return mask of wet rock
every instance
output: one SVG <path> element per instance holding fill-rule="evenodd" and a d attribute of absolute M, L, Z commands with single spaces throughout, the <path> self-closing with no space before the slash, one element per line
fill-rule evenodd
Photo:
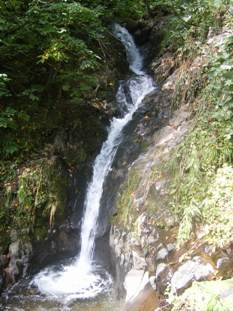
<path fill-rule="evenodd" d="M 20 245 L 20 241 L 18 240 L 10 244 L 9 249 L 9 254 L 11 258 L 17 257 L 19 255 Z"/>
<path fill-rule="evenodd" d="M 135 40 L 136 38 L 136 43 L 140 45 L 142 45 L 148 42 L 151 31 L 152 26 L 151 28 L 151 26 L 147 27 L 149 26 L 146 27 L 137 29 L 135 33 L 134 34 Z"/>
<path fill-rule="evenodd" d="M 79 229 L 74 228 L 67 223 L 64 223 L 64 225 L 57 227 L 48 234 L 47 238 L 43 241 L 35 242 L 33 246 L 33 256 L 31 260 L 31 267 L 33 272 L 37 272 L 38 268 L 42 268 L 50 262 L 66 258 L 70 256 L 75 256 L 80 248 L 80 233 Z"/>
<path fill-rule="evenodd" d="M 19 268 L 20 262 L 21 264 L 20 257 L 21 257 L 19 252 L 20 250 L 20 241 L 17 241 L 10 244 L 9 249 L 9 254 L 10 260 L 8 272 L 12 275 L 12 279 L 14 280 L 19 274 L 20 273 Z"/>
<path fill-rule="evenodd" d="M 73 241 L 71 238 L 70 240 L 69 231 L 65 231 L 63 230 L 59 232 L 58 237 L 58 248 L 60 252 L 64 252 L 67 251 L 72 250 L 73 246 L 72 243 L 73 245 Z"/>
<path fill-rule="evenodd" d="M 137 223 L 138 233 L 140 235 L 144 232 L 147 227 L 147 215 L 144 213 L 142 213 L 138 218 L 136 222 Z"/>
<path fill-rule="evenodd" d="M 132 239 L 131 234 L 127 234 L 123 231 L 113 226 L 110 233 L 110 243 L 113 266 L 112 269 L 115 279 L 114 283 L 116 291 L 117 296 L 122 297 L 125 295 L 125 290 L 123 285 L 125 278 L 126 274 L 130 271 L 133 265 L 133 258 L 131 248 L 131 244 Z"/>
<path fill-rule="evenodd" d="M 204 280 L 208 279 L 215 271 L 211 264 L 205 262 L 199 257 L 195 257 L 194 259 L 186 261 L 183 265 L 182 264 L 174 274 L 171 280 L 171 290 L 173 293 L 177 293 L 179 294 L 191 285 L 193 281 L 197 281 Z"/>
<path fill-rule="evenodd" d="M 7 256 L 6 258 L 5 256 L 5 264 L 9 259 L 9 263 L 5 265 L 4 272 L 6 275 L 6 285 L 12 284 L 15 283 L 20 276 L 25 276 L 27 272 L 32 253 L 32 246 L 30 242 L 22 241 L 18 239 L 17 241 L 17 237 L 14 232 L 14 234 L 10 236 L 14 242 L 9 245 L 9 252 Z"/>

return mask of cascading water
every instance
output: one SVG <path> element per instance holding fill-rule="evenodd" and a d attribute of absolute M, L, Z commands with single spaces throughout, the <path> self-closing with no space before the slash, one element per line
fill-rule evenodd
<path fill-rule="evenodd" d="M 97 232 L 98 218 L 104 182 L 107 175 L 111 168 L 117 149 L 123 138 L 123 129 L 131 120 L 135 111 L 137 110 L 145 96 L 154 90 L 155 87 L 152 78 L 143 71 L 143 58 L 135 44 L 133 39 L 126 29 L 117 24 L 114 27 L 114 34 L 122 43 L 125 47 L 130 68 L 133 74 L 126 84 L 127 91 L 121 83 L 116 96 L 117 101 L 123 112 L 123 118 L 113 118 L 108 133 L 107 139 L 103 144 L 102 148 L 93 165 L 93 176 L 87 190 L 84 207 L 85 207 L 81 231 L 81 250 L 79 255 L 71 265 L 64 266 L 58 271 L 57 267 L 48 268 L 39 273 L 33 280 L 33 284 L 37 286 L 41 292 L 53 298 L 62 300 L 64 302 L 79 298 L 82 299 L 94 297 L 103 292 L 109 289 L 112 281 L 110 275 L 94 261 L 95 236 Z"/>

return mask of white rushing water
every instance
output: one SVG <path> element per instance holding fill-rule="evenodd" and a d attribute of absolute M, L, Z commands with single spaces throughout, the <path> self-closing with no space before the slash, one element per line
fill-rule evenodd
<path fill-rule="evenodd" d="M 124 128 L 132 119 L 134 113 L 138 108 L 146 95 L 153 91 L 155 87 L 152 78 L 143 71 L 143 58 L 135 44 L 133 38 L 126 29 L 117 24 L 114 27 L 114 34 L 122 43 L 125 47 L 130 68 L 133 74 L 127 82 L 125 87 L 121 83 L 116 96 L 117 103 L 123 108 L 124 114 L 122 118 L 113 118 L 108 133 L 107 139 L 104 143 L 99 154 L 96 158 L 93 167 L 93 175 L 87 190 L 84 206 L 84 213 L 81 231 L 81 250 L 79 255 L 71 265 L 62 266 L 58 272 L 57 267 L 51 267 L 44 270 L 34 277 L 33 284 L 37 286 L 42 293 L 54 298 L 67 302 L 79 298 L 81 299 L 92 298 L 103 292 L 108 290 L 111 285 L 111 277 L 106 271 L 95 263 L 94 256 L 95 240 L 98 222 L 98 218 L 104 182 L 107 175 L 111 168 L 118 147 L 122 140 L 122 133 Z"/>

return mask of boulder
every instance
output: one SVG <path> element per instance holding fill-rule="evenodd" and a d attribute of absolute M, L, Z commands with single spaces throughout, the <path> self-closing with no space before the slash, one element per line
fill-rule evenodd
<path fill-rule="evenodd" d="M 171 280 L 171 292 L 175 294 L 179 294 L 181 293 L 192 284 L 193 281 L 197 281 L 206 280 L 212 275 L 213 275 L 215 271 L 212 265 L 209 263 L 204 262 L 202 258 L 197 256 L 190 260 L 187 261 L 183 264 L 182 264 L 174 274 Z"/>

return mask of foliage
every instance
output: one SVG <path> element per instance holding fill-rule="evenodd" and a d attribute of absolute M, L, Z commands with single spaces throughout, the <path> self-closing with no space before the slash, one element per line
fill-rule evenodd
<path fill-rule="evenodd" d="M 231 120 L 233 113 L 233 83 L 232 79 L 233 71 L 233 35 L 227 39 L 226 43 L 222 46 L 220 54 L 213 60 L 212 66 L 210 72 L 210 81 L 212 82 L 210 85 L 209 93 L 212 94 L 212 99 L 216 104 L 214 118 L 219 121 L 229 122 L 229 131 L 228 138 L 230 139 L 232 135 L 232 130 L 231 125 L 229 121 Z"/>
<path fill-rule="evenodd" d="M 218 247 L 224 247 L 229 245 L 232 241 L 233 219 L 233 202 L 232 198 L 233 190 L 233 170 L 232 166 L 223 165 L 223 167 L 218 169 L 215 178 L 211 181 L 206 197 L 203 202 L 202 213 L 203 221 L 207 224 L 206 229 L 206 238 L 209 243 Z"/>
<path fill-rule="evenodd" d="M 169 0 L 160 0 L 158 1 L 151 1 L 151 7 L 154 11 L 158 7 L 164 7 L 171 14 L 168 16 L 165 33 L 165 38 L 163 41 L 163 47 L 161 53 L 163 53 L 165 49 L 171 49 L 174 51 L 181 52 L 186 57 L 196 53 L 200 46 L 205 41 L 210 30 L 216 32 L 220 30 L 227 16 L 230 0 L 219 0 L 215 1 L 209 0 L 193 0 L 195 1 L 177 0 L 173 1 Z"/>
<path fill-rule="evenodd" d="M 10 93 L 7 87 L 7 84 L 10 80 L 6 74 L 2 73 L 0 75 L 0 97 L 2 98 L 10 96 Z"/>
<path fill-rule="evenodd" d="M 109 96 L 115 91 L 115 80 L 120 71 L 118 63 L 122 55 L 119 43 L 110 33 L 110 25 L 114 20 L 123 21 L 138 19 L 144 14 L 143 1 L 128 0 L 124 1 L 57 0 L 53 1 L 21 0 L 0 1 L 0 193 L 0 244 L 8 247 L 11 228 L 18 230 L 20 234 L 30 234 L 35 238 L 41 240 L 47 235 L 49 226 L 53 226 L 56 221 L 65 216 L 67 195 L 68 178 L 59 165 L 51 165 L 43 158 L 51 158 L 59 154 L 67 164 L 67 171 L 81 169 L 88 159 L 92 158 L 103 139 L 106 116 L 105 106 Z"/>
<path fill-rule="evenodd" d="M 5 158 L 10 158 L 38 151 L 45 142 L 50 142 L 53 138 L 58 129 L 69 127 L 79 119 L 82 126 L 81 132 L 85 132 L 85 122 L 79 108 L 85 105 L 87 110 L 94 101 L 102 101 L 97 95 L 97 89 L 101 95 L 101 88 L 111 88 L 109 81 L 103 83 L 103 71 L 108 76 L 113 67 L 117 67 L 114 63 L 117 57 L 116 43 L 108 30 L 110 21 L 107 17 L 120 19 L 125 18 L 138 18 L 143 12 L 143 5 L 134 0 L 124 2 L 117 0 L 108 2 L 102 1 L 41 1 L 33 0 L 27 1 L 15 0 L 13 1 L 0 1 L 0 35 L 1 39 L 0 52 L 0 95 L 1 99 L 0 114 L 0 157 Z"/>
<path fill-rule="evenodd" d="M 233 279 L 228 279 L 226 280 L 212 281 L 198 282 L 194 282 L 191 288 L 188 289 L 180 296 L 174 298 L 173 305 L 172 311 L 190 310 L 207 311 L 230 311 L 232 308 L 233 298 L 232 294 Z M 227 295 L 223 295 L 224 292 Z"/>
<path fill-rule="evenodd" d="M 67 203 L 67 194 L 68 178 L 58 162 L 41 162 L 32 164 L 32 166 L 23 168 L 20 173 L 17 179 L 15 178 L 7 183 L 5 185 L 3 196 L 2 198 L 4 203 L 1 207 L 0 212 L 0 220 L 1 226 L 0 231 L 3 236 L 7 236 L 8 232 L 13 228 L 18 231 L 22 235 L 30 233 L 32 237 L 39 240 L 46 236 L 48 229 L 53 226 L 54 222 L 65 216 L 65 207 Z"/>
<path fill-rule="evenodd" d="M 193 130 L 189 134 L 176 152 L 170 165 L 173 172 L 173 177 L 171 185 L 171 193 L 173 197 L 172 208 L 174 213 L 178 214 L 182 221 L 180 226 L 178 238 L 178 244 L 181 245 L 190 238 L 190 232 L 195 231 L 194 225 L 197 223 L 208 224 L 207 240 L 216 246 L 225 246 L 230 240 L 229 231 L 231 232 L 232 219 L 229 216 L 232 203 L 230 198 L 233 192 L 230 182 L 231 177 L 229 176 L 233 162 L 233 144 L 232 135 L 233 131 L 232 118 L 232 98 L 233 93 L 232 82 L 232 36 L 229 36 L 224 45 L 216 55 L 210 57 L 210 64 L 207 70 L 209 78 L 206 86 L 200 95 L 198 101 L 199 105 L 197 108 L 196 123 Z M 223 189 L 221 185 L 222 181 L 224 184 Z"/>
<path fill-rule="evenodd" d="M 140 175 L 137 169 L 131 168 L 131 169 L 128 174 L 128 176 L 126 180 L 122 186 L 121 191 L 117 200 L 117 215 L 114 216 L 113 223 L 117 223 L 117 225 L 127 229 L 131 229 L 131 226 L 133 226 L 136 219 L 137 214 L 135 210 L 135 191 L 136 191 L 141 179 Z"/>

